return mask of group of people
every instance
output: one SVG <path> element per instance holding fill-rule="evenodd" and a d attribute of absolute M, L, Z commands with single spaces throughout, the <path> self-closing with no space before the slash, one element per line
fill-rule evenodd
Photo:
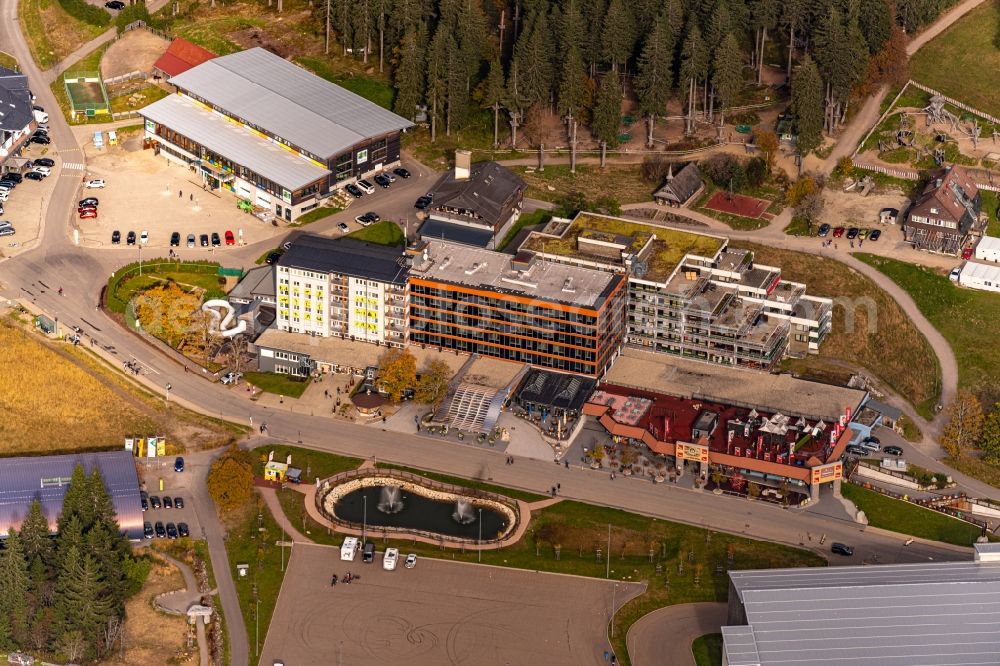
<path fill-rule="evenodd" d="M 352 572 L 348 572 L 341 578 L 339 580 L 337 575 L 333 573 L 331 580 L 331 587 L 336 585 L 338 582 L 342 582 L 345 584 L 349 584 L 355 579 L 360 578 L 360 576 L 354 575 L 350 573 Z"/>
<path fill-rule="evenodd" d="M 140 373 L 141 369 L 140 364 L 134 360 L 124 361 L 123 366 L 125 370 L 131 372 L 136 376 Z"/>

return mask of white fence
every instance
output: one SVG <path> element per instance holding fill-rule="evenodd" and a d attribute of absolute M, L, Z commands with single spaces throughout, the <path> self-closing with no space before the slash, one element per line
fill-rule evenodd
<path fill-rule="evenodd" d="M 149 77 L 147 73 L 139 70 L 136 70 L 125 74 L 105 79 L 104 80 L 105 87 L 109 87 L 126 83 L 134 80 L 141 79 L 143 80 Z"/>

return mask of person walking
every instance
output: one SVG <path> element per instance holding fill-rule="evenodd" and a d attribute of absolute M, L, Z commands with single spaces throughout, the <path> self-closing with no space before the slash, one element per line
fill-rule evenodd
<path fill-rule="evenodd" d="M 183 194 L 181 190 L 178 191 L 179 198 L 182 198 L 182 194 Z"/>

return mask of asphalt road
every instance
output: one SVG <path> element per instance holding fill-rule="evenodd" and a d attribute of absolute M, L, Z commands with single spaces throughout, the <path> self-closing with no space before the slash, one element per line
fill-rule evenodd
<path fill-rule="evenodd" d="M 726 624 L 728 605 L 724 603 L 693 603 L 670 606 L 649 613 L 638 620 L 629 628 L 626 643 L 631 663 L 635 666 L 655 666 L 659 664 L 670 664 L 674 666 L 697 666 L 691 648 L 693 641 L 704 634 L 720 633 L 721 627 Z"/>

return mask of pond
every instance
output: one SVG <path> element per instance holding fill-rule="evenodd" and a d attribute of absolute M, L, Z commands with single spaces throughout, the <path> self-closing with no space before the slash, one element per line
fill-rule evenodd
<path fill-rule="evenodd" d="M 497 538 L 508 530 L 507 518 L 502 514 L 490 508 L 474 506 L 471 500 L 460 499 L 453 501 L 436 500 L 402 490 L 399 486 L 386 485 L 360 488 L 346 494 L 334 503 L 333 512 L 338 519 L 359 524 L 365 521 L 368 527 L 389 527 L 427 531 L 449 536 L 475 540 L 481 537 L 484 541 Z M 483 523 L 480 534 L 480 515 Z"/>

